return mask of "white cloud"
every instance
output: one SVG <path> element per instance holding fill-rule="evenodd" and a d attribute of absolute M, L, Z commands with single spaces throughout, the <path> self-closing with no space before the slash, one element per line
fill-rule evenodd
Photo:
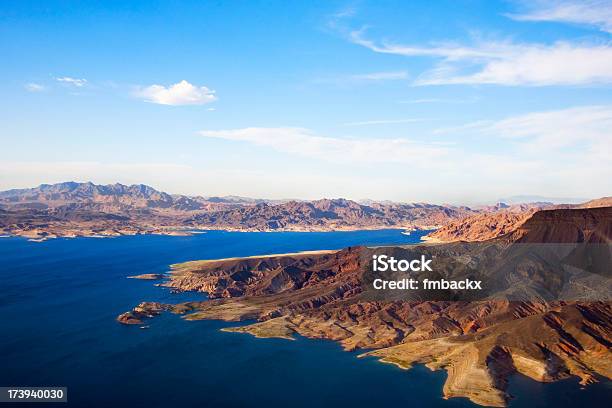
<path fill-rule="evenodd" d="M 461 161 L 475 167 L 480 159 L 492 166 L 499 159 L 500 164 L 509 160 L 520 169 L 527 162 L 536 162 L 549 169 L 560 165 L 556 160 L 562 157 L 598 157 L 607 156 L 606 162 L 612 163 L 612 106 L 582 106 L 553 111 L 535 112 L 510 117 L 496 121 L 484 120 L 468 123 L 452 128 L 438 129 L 434 134 L 445 135 L 446 141 L 417 142 L 404 138 L 383 139 L 375 138 L 344 138 L 319 136 L 309 130 L 300 128 L 249 128 L 198 132 L 202 136 L 249 143 L 260 146 L 270 147 L 279 152 L 293 154 L 335 162 L 370 163 L 386 162 L 423 164 L 431 159 L 431 166 L 458 171 Z M 497 139 L 506 143 L 503 157 L 497 152 L 487 149 L 484 144 L 462 141 L 464 135 L 478 136 Z M 355 125 L 385 123 L 394 121 L 354 122 Z"/>
<path fill-rule="evenodd" d="M 588 150 L 596 147 L 610 156 L 612 155 L 612 106 L 583 106 L 554 111 L 530 113 L 479 126 L 481 131 L 492 135 L 515 140 L 523 144 L 525 148 L 535 152 L 550 151 L 567 147 L 575 147 Z M 611 156 L 607 159 L 612 160 Z"/>
<path fill-rule="evenodd" d="M 405 71 L 394 71 L 392 72 L 377 72 L 365 74 L 356 74 L 351 77 L 356 80 L 375 81 L 396 80 L 402 80 L 408 78 L 408 73 Z"/>
<path fill-rule="evenodd" d="M 569 192 L 577 196 L 598 196 L 609 195 L 609 181 L 612 177 L 612 106 L 582 106 L 553 111 L 535 112 L 510 117 L 496 121 L 481 121 L 469 123 L 450 129 L 445 129 L 440 132 L 460 140 L 466 136 L 481 137 L 483 146 L 490 145 L 496 146 L 501 152 L 494 153 L 485 148 L 478 149 L 472 144 L 462 146 L 463 152 L 460 156 L 474 169 L 495 176 L 490 178 L 497 188 L 508 182 L 506 190 L 521 191 L 531 191 L 535 194 L 540 189 L 550 195 L 559 194 L 560 191 Z M 482 181 L 487 176 L 474 174 L 465 168 L 467 177 Z M 462 171 L 461 163 L 454 163 L 455 171 Z"/>
<path fill-rule="evenodd" d="M 453 196 L 455 201 L 473 201 L 489 195 L 493 198 L 505 193 L 558 195 L 560 191 L 572 195 L 588 197 L 609 194 L 609 180 L 612 176 L 612 137 L 609 132 L 612 127 L 612 106 L 587 106 L 547 112 L 535 112 L 495 121 L 479 121 L 443 131 L 446 145 L 434 141 L 423 143 L 401 138 L 392 139 L 324 137 L 302 128 L 250 128 L 199 132 L 202 136 L 246 143 L 270 149 L 281 154 L 268 160 L 280 160 L 284 163 L 293 163 L 287 169 L 308 163 L 308 168 L 334 172 L 345 171 L 353 175 L 351 182 L 359 186 L 349 193 L 354 196 L 373 195 L 362 191 L 377 191 L 377 198 L 387 198 L 390 194 L 407 195 L 409 191 L 429 201 L 436 197 Z M 308 159 L 323 160 L 329 164 L 312 164 Z M 299 156 L 308 160 L 300 162 Z M 585 174 L 590 178 L 585 184 Z"/>
<path fill-rule="evenodd" d="M 145 101 L 158 104 L 167 105 L 199 105 L 214 102 L 217 98 L 214 91 L 204 86 L 195 86 L 185 80 L 183 80 L 178 83 L 166 87 L 162 85 L 153 85 L 139 89 L 134 92 L 134 96 L 144 98 Z"/>
<path fill-rule="evenodd" d="M 269 147 L 279 152 L 293 154 L 332 162 L 351 163 L 418 163 L 426 165 L 446 155 L 447 151 L 445 147 L 414 142 L 404 138 L 386 139 L 359 139 L 326 137 L 315 135 L 309 129 L 280 127 L 278 128 L 248 128 L 228 130 L 202 131 L 198 133 L 205 137 L 245 142 L 264 147 Z"/>
<path fill-rule="evenodd" d="M 477 121 L 450 128 L 437 129 L 433 134 L 455 135 L 461 137 L 462 135 L 481 136 L 497 139 L 496 143 L 507 142 L 515 149 L 514 154 L 518 162 L 528 156 L 537 156 L 540 161 L 544 162 L 548 159 L 554 159 L 547 165 L 552 168 L 561 165 L 568 167 L 573 165 L 610 167 L 612 160 L 612 106 L 582 106 L 552 111 L 534 112 L 494 121 Z M 575 170 L 582 175 L 579 167 Z"/>
<path fill-rule="evenodd" d="M 401 45 L 385 42 L 379 43 L 363 38 L 363 30 L 350 33 L 350 40 L 375 52 L 411 57 L 429 57 L 438 59 L 439 63 L 432 69 L 424 73 L 415 81 L 415 85 L 472 84 L 524 85 L 529 86 L 558 85 L 579 85 L 599 83 L 612 83 L 612 47 L 607 44 L 576 44 L 565 42 L 558 42 L 551 45 L 531 44 L 519 44 L 508 42 L 482 42 L 472 47 L 453 44 L 444 44 L 422 47 Z"/>
<path fill-rule="evenodd" d="M 34 83 L 29 83 L 24 86 L 27 91 L 30 92 L 42 92 L 46 90 L 46 87 L 40 84 Z"/>
<path fill-rule="evenodd" d="M 333 30 L 337 30 L 341 28 L 343 24 L 343 21 L 352 17 L 356 14 L 356 7 L 350 6 L 342 9 L 328 16 L 326 24 L 327 28 Z"/>
<path fill-rule="evenodd" d="M 425 119 L 419 119 L 415 118 L 413 119 L 402 119 L 380 120 L 375 120 L 361 121 L 345 123 L 344 126 L 364 126 L 373 125 L 396 124 L 409 123 L 420 122 Z"/>
<path fill-rule="evenodd" d="M 433 84 L 488 84 L 540 86 L 547 85 L 580 85 L 598 83 L 612 83 L 612 47 L 606 46 L 578 46 L 567 43 L 557 43 L 551 46 L 518 45 L 509 47 L 501 46 L 499 55 L 486 60 L 477 72 L 464 75 L 455 75 L 451 72 L 441 70 L 422 77 L 417 83 L 424 85 Z"/>
<path fill-rule="evenodd" d="M 612 3 L 608 0 L 583 0 L 577 1 L 534 1 L 526 3 L 528 11 L 521 14 L 508 14 L 511 19 L 522 21 L 572 23 L 586 25 L 595 27 L 602 31 L 612 33 Z"/>
<path fill-rule="evenodd" d="M 380 83 L 388 81 L 397 81 L 408 80 L 409 76 L 408 71 L 382 71 L 380 72 L 374 72 L 358 74 L 335 75 L 333 76 L 320 77 L 313 79 L 313 83 L 321 83 L 325 84 L 329 83 L 341 86 L 347 86 L 360 85 L 372 83 Z"/>
<path fill-rule="evenodd" d="M 55 79 L 59 82 L 80 88 L 80 87 L 84 87 L 89 82 L 85 79 L 81 79 L 69 77 L 65 76 L 66 77 L 56 77 Z"/>
<path fill-rule="evenodd" d="M 459 104 L 470 103 L 474 103 L 480 99 L 476 97 L 472 97 L 474 98 L 458 99 L 434 98 L 426 98 L 407 100 L 403 100 L 397 102 L 403 104 L 416 104 L 439 103 Z"/>
<path fill-rule="evenodd" d="M 378 44 L 374 41 L 364 38 L 364 29 L 351 32 L 349 36 L 350 41 L 354 43 L 365 47 L 377 53 L 390 54 L 406 56 L 419 56 L 442 57 L 452 60 L 456 60 L 470 58 L 486 58 L 494 56 L 496 53 L 492 50 L 488 50 L 484 48 L 480 49 L 465 47 L 450 43 L 446 44 L 442 44 L 435 46 L 423 47 L 402 45 L 385 42 Z"/>

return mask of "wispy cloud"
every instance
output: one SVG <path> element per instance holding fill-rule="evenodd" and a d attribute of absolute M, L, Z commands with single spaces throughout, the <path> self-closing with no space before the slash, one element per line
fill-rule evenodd
<path fill-rule="evenodd" d="M 408 78 L 408 73 L 405 71 L 394 71 L 390 72 L 376 72 L 364 74 L 357 74 L 352 76 L 352 79 L 358 80 L 371 81 L 376 81 L 399 80 L 403 80 Z"/>
<path fill-rule="evenodd" d="M 612 128 L 612 106 L 584 106 L 552 111 L 531 113 L 502 120 L 481 127 L 482 132 L 500 137 L 517 140 L 530 150 L 537 152 L 548 151 L 567 147 L 590 148 L 597 146 L 601 153 L 608 152 L 608 160 L 612 159 L 612 136 L 610 132 Z"/>
<path fill-rule="evenodd" d="M 34 92 L 34 93 L 38 92 L 42 92 L 46 90 L 46 87 L 43 85 L 35 83 L 28 83 L 23 87 L 29 92 Z"/>
<path fill-rule="evenodd" d="M 74 86 L 80 88 L 85 86 L 89 82 L 85 79 L 82 79 L 65 76 L 63 77 L 57 77 L 55 78 L 58 82 L 72 86 Z"/>
<path fill-rule="evenodd" d="M 425 119 L 411 118 L 409 119 L 391 119 L 375 120 L 361 121 L 344 123 L 343 126 L 362 126 L 375 125 L 396 124 L 409 123 L 420 122 Z"/>
<path fill-rule="evenodd" d="M 365 29 L 351 31 L 349 35 L 350 42 L 360 45 L 378 53 L 399 55 L 406 56 L 418 56 L 441 57 L 452 60 L 456 60 L 470 58 L 488 58 L 493 57 L 497 54 L 494 50 L 483 48 L 473 48 L 461 46 L 451 43 L 435 45 L 425 47 L 404 45 L 396 44 L 384 41 L 380 43 L 365 38 Z"/>
<path fill-rule="evenodd" d="M 319 84 L 332 84 L 340 86 L 358 86 L 366 84 L 379 83 L 390 81 L 406 81 L 409 79 L 409 75 L 407 71 L 382 71 L 380 72 L 375 72 L 355 74 L 335 75 L 314 78 L 311 82 Z"/>
<path fill-rule="evenodd" d="M 531 1 L 525 3 L 527 9 L 526 13 L 509 14 L 508 17 L 521 21 L 573 23 L 595 27 L 600 30 L 605 32 L 612 33 L 612 2 L 605 0 L 555 1 L 541 1 Z"/>
<path fill-rule="evenodd" d="M 478 120 L 480 121 L 471 122 L 456 126 L 446 127 L 434 129 L 432 132 L 434 134 L 452 134 L 474 129 L 479 130 L 485 127 L 494 123 L 494 121 L 490 120 Z"/>
<path fill-rule="evenodd" d="M 609 131 L 612 127 L 612 106 L 581 106 L 559 110 L 527 113 L 495 121 L 491 120 L 476 121 L 451 128 L 440 129 L 433 133 L 440 134 L 464 134 L 479 135 L 506 140 L 512 142 L 524 153 L 530 153 L 541 155 L 544 151 L 548 155 L 569 149 L 571 154 L 589 153 L 599 157 L 608 156 L 604 161 L 612 162 L 612 136 Z"/>
<path fill-rule="evenodd" d="M 209 130 L 198 132 L 201 136 L 249 143 L 260 146 L 269 147 L 279 152 L 286 153 L 328 161 L 344 163 L 387 163 L 391 162 L 400 163 L 418 163 L 425 164 L 433 162 L 447 153 L 447 149 L 441 146 L 419 143 L 404 138 L 386 139 L 362 138 L 358 139 L 329 137 L 320 136 L 307 129 L 278 127 L 280 128 L 249 128 L 226 130 Z"/>
<path fill-rule="evenodd" d="M 459 104 L 470 103 L 474 103 L 480 99 L 476 97 L 471 98 L 459 99 L 435 98 L 424 98 L 408 100 L 401 100 L 396 103 L 402 104 L 419 104 L 438 103 Z"/>
<path fill-rule="evenodd" d="M 365 38 L 362 30 L 351 32 L 350 40 L 375 52 L 410 57 L 431 57 L 439 60 L 435 67 L 419 76 L 414 84 L 419 85 L 468 84 L 489 84 L 539 86 L 550 85 L 581 85 L 599 83 L 612 83 L 612 47 L 607 44 L 575 44 L 567 42 L 558 42 L 551 45 L 531 44 L 519 44 L 508 42 L 481 42 L 473 46 L 466 46 L 454 44 L 442 44 L 423 47 L 402 45 L 385 42 L 378 43 Z"/>
<path fill-rule="evenodd" d="M 162 85 L 153 85 L 136 89 L 133 93 L 133 96 L 141 98 L 148 102 L 165 105 L 172 105 L 176 106 L 183 105 L 199 105 L 209 103 L 216 101 L 215 91 L 211 90 L 205 86 L 195 86 L 185 80 L 183 80 L 178 83 L 171 85 L 167 87 Z"/>
<path fill-rule="evenodd" d="M 420 184 L 417 188 L 436 195 L 434 185 L 461 186 L 461 196 L 472 197 L 482 193 L 483 186 L 497 194 L 510 191 L 521 193 L 568 191 L 581 196 L 593 196 L 606 194 L 612 173 L 612 138 L 609 133 L 612 123 L 612 106 L 586 106 L 546 112 L 534 112 L 494 121 L 489 120 L 470 123 L 445 131 L 444 139 L 449 144 L 440 144 L 434 141 L 424 143 L 405 138 L 383 139 L 368 137 L 358 139 L 320 136 L 310 130 L 298 128 L 248 128 L 199 132 L 200 136 L 250 144 L 268 148 L 284 156 L 291 156 L 322 160 L 360 172 L 367 163 L 389 170 L 383 179 L 395 187 L 406 181 L 401 170 L 408 164 L 412 174 L 411 185 Z M 465 136 L 480 137 L 483 141 L 477 149 Z M 589 183 L 584 182 L 585 173 L 590 176 Z"/>
<path fill-rule="evenodd" d="M 352 6 L 348 6 L 343 8 L 332 14 L 328 16 L 325 24 L 327 28 L 336 31 L 343 27 L 343 22 L 348 19 L 352 18 L 356 13 L 356 8 Z"/>
<path fill-rule="evenodd" d="M 598 155 L 612 155 L 612 137 L 609 130 L 612 129 L 612 106 L 580 106 L 560 110 L 535 112 L 514 116 L 499 120 L 483 120 L 467 123 L 451 128 L 440 129 L 433 133 L 461 137 L 466 134 L 499 139 L 511 143 L 512 147 L 517 149 L 514 161 L 521 162 L 521 153 L 532 153 L 538 155 L 538 160 L 547 161 L 550 153 L 559 152 L 570 154 L 596 153 Z M 419 157 L 427 159 L 438 159 L 445 156 L 445 160 L 454 165 L 453 157 L 460 156 L 463 160 L 468 157 L 475 157 L 473 146 L 460 143 L 461 138 L 453 142 L 457 149 L 440 148 L 445 144 L 417 142 L 406 138 L 383 139 L 375 138 L 344 138 L 319 136 L 307 129 L 279 127 L 273 128 L 251 128 L 224 130 L 208 130 L 199 132 L 200 136 L 251 143 L 255 145 L 270 147 L 280 152 L 340 162 L 353 161 L 357 163 L 368 162 L 410 162 Z M 375 121 L 353 122 L 355 126 L 395 122 L 397 121 Z M 421 119 L 408 119 L 404 121 L 416 121 Z M 546 151 L 548 155 L 542 155 L 542 151 Z M 444 163 L 438 162 L 438 166 Z M 450 152 L 452 157 L 447 156 Z"/>

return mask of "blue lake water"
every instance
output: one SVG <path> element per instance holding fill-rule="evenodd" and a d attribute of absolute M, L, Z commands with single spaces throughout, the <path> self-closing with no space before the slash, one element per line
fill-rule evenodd
<path fill-rule="evenodd" d="M 322 233 L 238 233 L 213 231 L 189 237 L 141 236 L 100 239 L 91 238 L 59 239 L 36 243 L 20 238 L 0 238 L 0 386 L 67 386 L 69 403 L 52 406 L 91 407 L 307 407 L 344 406 L 363 407 L 378 406 L 453 407 L 476 406 L 464 399 L 442 400 L 442 388 L 446 374 L 419 367 L 406 371 L 369 359 L 356 359 L 356 353 L 346 353 L 334 342 L 299 338 L 295 341 L 276 339 L 257 339 L 252 336 L 218 331 L 232 324 L 216 321 L 187 322 L 174 315 L 165 314 L 148 322 L 150 329 L 119 325 L 114 318 L 144 300 L 173 303 L 205 298 L 195 293 L 173 294 L 149 281 L 126 279 L 128 275 L 166 272 L 170 264 L 183 261 L 323 249 L 334 249 L 354 245 L 379 245 L 417 242 L 422 234 L 403 235 L 398 230 Z M 516 397 L 510 406 L 604 406 L 611 396 L 609 381 L 581 390 L 574 380 L 550 384 L 540 384 L 515 375 L 511 381 L 511 391 Z"/>

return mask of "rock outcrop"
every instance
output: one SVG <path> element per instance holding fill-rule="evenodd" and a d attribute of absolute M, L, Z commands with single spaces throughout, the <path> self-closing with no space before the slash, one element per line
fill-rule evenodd
<path fill-rule="evenodd" d="M 171 307 L 167 305 L 156 302 L 142 302 L 131 311 L 120 314 L 117 318 L 117 321 L 123 324 L 131 324 L 138 325 L 142 324 L 144 319 L 153 317 L 157 316 L 163 312 L 171 309 Z"/>
<path fill-rule="evenodd" d="M 530 208 L 529 210 L 516 212 L 507 211 L 479 214 L 451 222 L 445 225 L 441 228 L 428 235 L 426 239 L 430 241 L 437 242 L 468 241 L 470 242 L 477 241 L 483 241 L 498 237 L 512 232 L 519 228 L 525 221 L 531 217 L 536 210 Z"/>
<path fill-rule="evenodd" d="M 597 207 L 586 209 L 563 209 L 539 211 L 529 218 L 510 234 L 508 239 L 515 242 L 530 243 L 581 243 L 585 242 L 594 244 L 599 243 L 609 244 L 612 237 L 612 207 Z"/>
<path fill-rule="evenodd" d="M 475 241 L 484 241 L 515 232 L 536 213 L 539 213 L 543 210 L 551 210 L 592 209 L 612 206 L 612 197 L 606 197 L 575 205 L 553 205 L 549 203 L 537 203 L 507 206 L 499 204 L 492 207 L 481 208 L 481 213 L 450 221 L 435 231 L 427 235 L 426 239 L 432 242 Z M 556 220 L 550 220 L 553 224 Z M 538 217 L 543 217 L 540 213 Z"/>

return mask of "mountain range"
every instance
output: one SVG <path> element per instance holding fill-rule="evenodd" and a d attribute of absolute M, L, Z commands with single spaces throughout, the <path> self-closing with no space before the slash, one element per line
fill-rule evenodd
<path fill-rule="evenodd" d="M 225 197 L 195 197 L 164 193 L 145 185 L 98 185 L 91 183 L 66 182 L 52 185 L 44 184 L 36 188 L 11 190 L 0 192 L 0 233 L 25 236 L 35 239 L 43 239 L 61 236 L 107 236 L 146 233 L 185 234 L 187 229 L 217 229 L 262 231 L 283 230 L 306 231 L 320 231 L 344 229 L 411 228 L 435 226 L 475 213 L 471 208 L 420 203 L 410 204 L 372 202 L 365 204 L 343 199 L 325 199 L 312 201 L 251 199 L 233 196 Z"/>
<path fill-rule="evenodd" d="M 165 193 L 146 185 L 125 185 L 121 184 L 99 185 L 91 183 L 64 182 L 56 184 L 45 184 L 29 189 L 16 189 L 0 192 L 0 234 L 24 236 L 36 240 L 58 237 L 131 235 L 143 233 L 185 235 L 196 229 L 219 229 L 249 231 L 320 231 L 393 228 L 410 230 L 441 228 L 429 238 L 442 241 L 489 239 L 515 229 L 535 211 L 548 208 L 579 208 L 579 205 L 556 205 L 546 202 L 512 204 L 498 203 L 494 205 L 475 207 L 418 203 L 400 203 L 370 200 L 359 202 L 345 199 L 295 200 L 270 200 L 246 198 L 237 196 L 215 197 L 191 196 Z M 609 197 L 593 201 L 593 205 L 608 205 Z"/>

